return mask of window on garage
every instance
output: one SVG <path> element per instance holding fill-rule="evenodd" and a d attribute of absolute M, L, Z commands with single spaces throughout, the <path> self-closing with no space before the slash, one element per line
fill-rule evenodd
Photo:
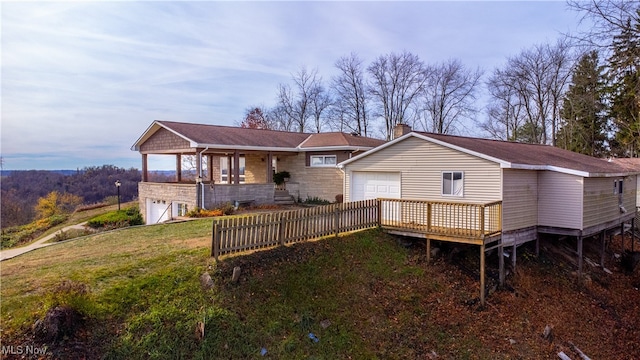
<path fill-rule="evenodd" d="M 442 196 L 463 196 L 463 172 L 459 171 L 442 171 Z"/>
<path fill-rule="evenodd" d="M 313 167 L 326 167 L 335 166 L 337 163 L 337 159 L 336 155 L 313 155 L 311 156 L 310 157 L 310 166 Z"/>

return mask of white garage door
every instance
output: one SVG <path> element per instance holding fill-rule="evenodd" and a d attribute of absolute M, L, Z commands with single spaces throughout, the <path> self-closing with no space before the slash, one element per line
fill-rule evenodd
<path fill-rule="evenodd" d="M 352 172 L 351 201 L 355 201 L 382 198 L 400 198 L 400 173 L 394 172 Z"/>
<path fill-rule="evenodd" d="M 171 209 L 169 209 L 170 203 L 164 200 L 147 199 L 146 202 L 147 209 L 146 224 L 154 224 L 170 220 Z"/>

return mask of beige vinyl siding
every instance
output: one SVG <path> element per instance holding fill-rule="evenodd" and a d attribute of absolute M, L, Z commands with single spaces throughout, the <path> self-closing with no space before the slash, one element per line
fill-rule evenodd
<path fill-rule="evenodd" d="M 583 178 L 579 176 L 549 171 L 538 171 L 538 225 L 572 229 L 582 229 L 583 191 Z"/>
<path fill-rule="evenodd" d="M 501 174 L 499 164 L 470 155 L 427 141 L 413 137 L 409 138 L 350 163 L 345 166 L 345 199 L 349 201 L 351 175 L 352 171 L 374 171 L 401 172 L 401 198 L 408 199 L 435 200 L 457 202 L 474 202 L 478 203 L 492 201 L 501 200 Z M 441 195 L 441 184 L 442 171 L 462 171 L 464 175 L 464 193 L 462 197 Z"/>
<path fill-rule="evenodd" d="M 619 207 L 619 195 L 613 193 L 614 180 L 624 179 L 623 194 L 623 205 L 627 213 L 635 211 L 637 182 L 634 175 L 629 177 L 595 178 L 586 178 L 584 185 L 584 228 L 590 227 L 618 219 L 622 214 Z"/>
<path fill-rule="evenodd" d="M 538 225 L 538 176 L 537 171 L 527 170 L 503 169 L 503 202 L 502 207 L 503 217 L 503 231 L 508 231 L 526 228 Z"/>

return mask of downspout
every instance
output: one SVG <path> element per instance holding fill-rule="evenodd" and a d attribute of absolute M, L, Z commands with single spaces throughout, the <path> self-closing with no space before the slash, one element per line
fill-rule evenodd
<path fill-rule="evenodd" d="M 204 195 L 205 195 L 203 179 L 203 170 L 202 172 L 203 165 L 202 158 L 202 154 L 209 149 L 208 145 L 206 148 L 199 153 L 199 165 L 200 163 L 199 171 L 199 175 L 198 175 L 202 181 L 200 182 L 201 198 L 201 204 L 200 208 L 206 210 L 205 206 L 205 199 Z"/>

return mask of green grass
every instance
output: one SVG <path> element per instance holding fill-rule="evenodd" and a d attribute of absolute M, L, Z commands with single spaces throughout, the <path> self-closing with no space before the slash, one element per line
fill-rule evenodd
<path fill-rule="evenodd" d="M 482 310 L 467 301 L 477 297 L 477 281 L 442 260 L 425 266 L 424 248 L 405 249 L 390 236 L 375 230 L 225 258 L 216 264 L 210 256 L 211 218 L 180 223 L 129 228 L 90 236 L 44 248 L 1 263 L 0 314 L 3 346 L 31 343 L 31 325 L 54 305 L 67 305 L 79 311 L 87 319 L 76 337 L 47 347 L 64 359 L 70 344 L 82 344 L 87 353 L 73 355 L 79 357 L 113 359 L 242 359 L 261 358 L 260 349 L 265 348 L 270 359 L 401 359 L 428 358 L 433 351 L 444 359 L 501 359 L 554 357 L 558 344 L 587 338 L 612 318 L 597 307 L 563 276 L 550 276 L 545 271 L 520 264 L 518 292 L 526 296 L 516 296 L 508 292 L 498 292 L 491 296 L 492 305 Z M 612 340 L 594 335 L 603 350 L 581 342 L 595 358 L 621 347 Z M 557 342 L 552 346 L 539 336 L 547 322 L 557 325 Z M 568 294 L 572 302 L 541 301 L 543 288 L 554 294 Z M 203 290 L 199 278 L 206 271 L 215 280 L 213 289 Z M 231 281 L 232 270 L 238 265 L 243 271 L 237 284 Z M 595 309 L 598 321 L 583 315 L 584 309 Z M 195 335 L 199 323 L 204 323 L 204 338 Z M 635 339 L 635 330 L 631 330 L 622 340 Z M 320 340 L 313 343 L 308 333 L 314 333 Z M 578 322 L 567 328 L 568 318 Z M 517 339 L 517 345 L 510 345 L 509 338 Z M 637 291 L 630 289 L 632 301 Z M 579 331 L 583 337 L 573 337 Z"/>

